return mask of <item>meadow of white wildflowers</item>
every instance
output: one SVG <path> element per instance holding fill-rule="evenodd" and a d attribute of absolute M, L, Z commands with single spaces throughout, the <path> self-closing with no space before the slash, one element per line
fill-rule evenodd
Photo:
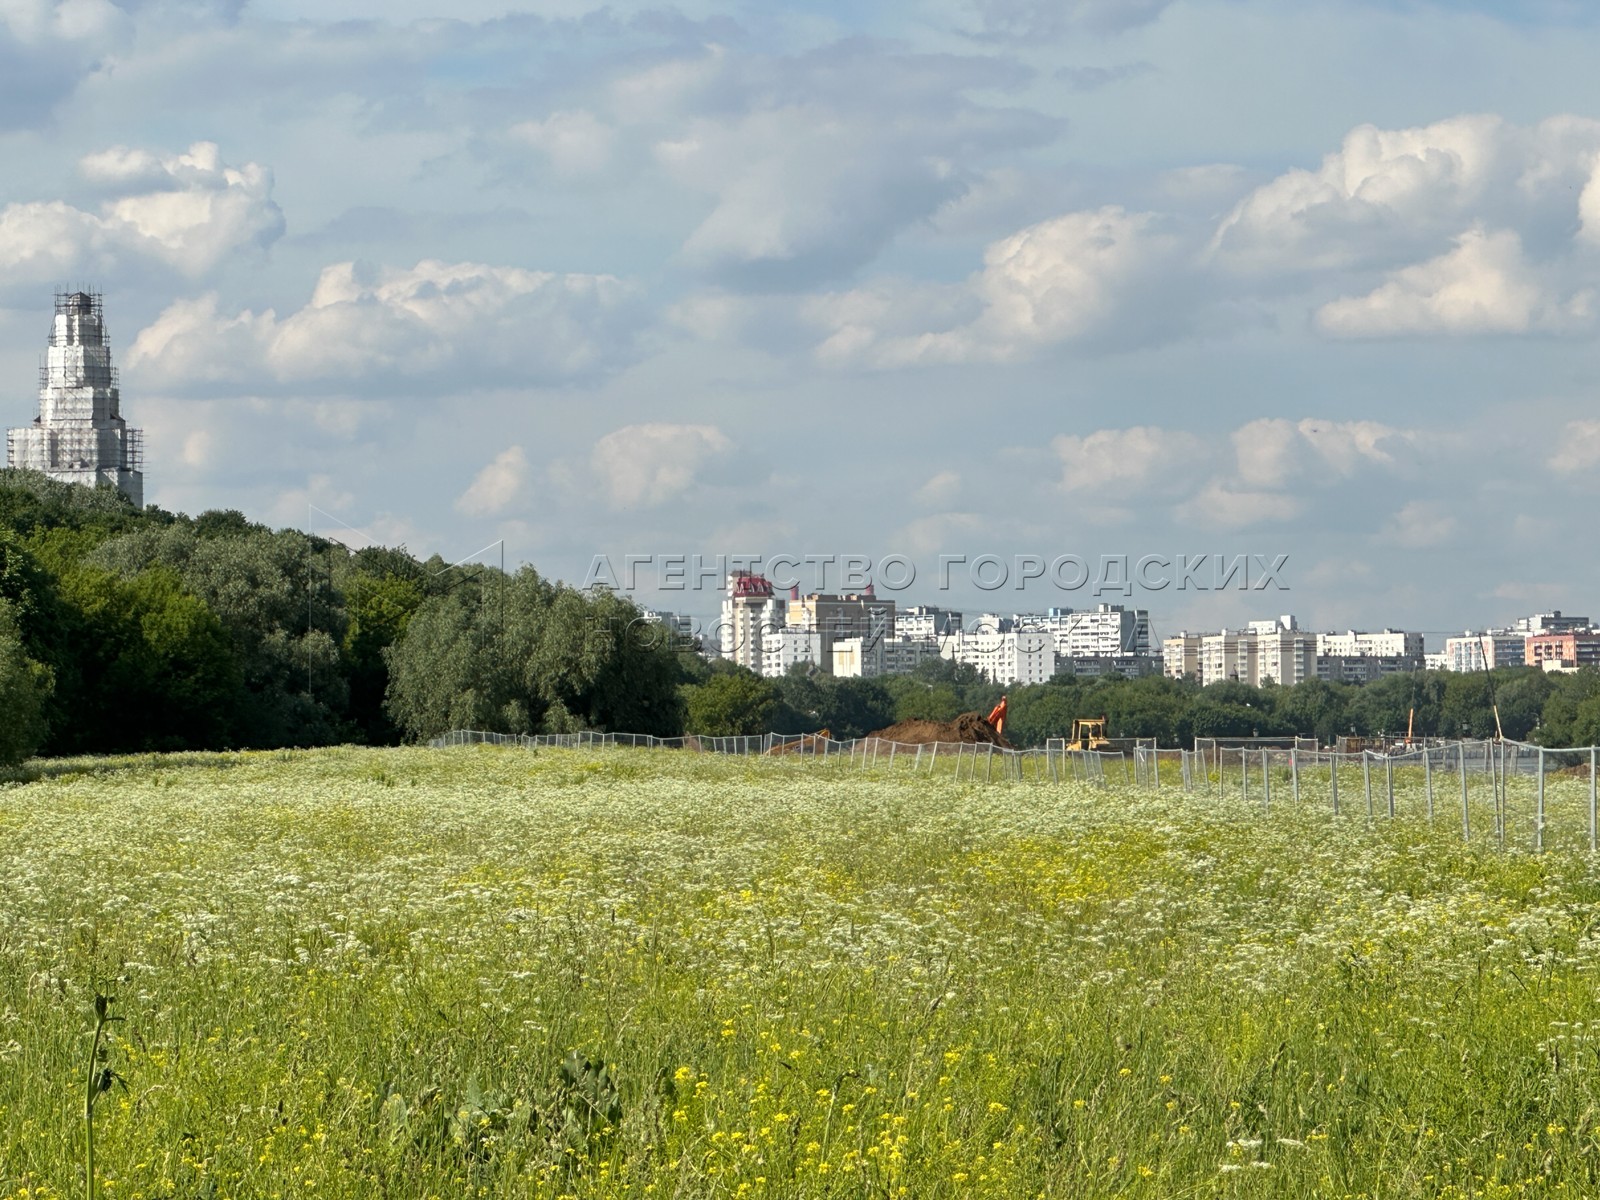
<path fill-rule="evenodd" d="M 1008 1197 L 1593 1195 L 1600 1186 L 1600 877 L 1575 836 L 1588 785 L 1558 779 L 1548 800 L 1570 835 L 1543 856 L 1460 839 L 1459 817 L 1422 818 L 1416 781 L 1403 780 L 1398 819 L 1275 797 L 1270 815 L 1234 796 L 1032 781 L 982 784 L 866 773 L 842 763 L 720 758 L 668 751 L 543 751 L 469 747 L 212 755 L 55 763 L 0 789 L 0 1198 L 81 1196 L 83 1075 L 95 990 L 116 995 L 109 1063 L 124 1080 L 97 1109 L 100 1184 L 106 1197 Z"/>

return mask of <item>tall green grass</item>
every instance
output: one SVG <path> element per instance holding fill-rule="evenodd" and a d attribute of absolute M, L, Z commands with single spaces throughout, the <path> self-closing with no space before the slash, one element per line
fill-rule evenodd
<path fill-rule="evenodd" d="M 809 1196 L 1472 1196 L 1592 1194 L 1600 1187 L 1600 879 L 1572 836 L 1543 857 L 1462 839 L 1446 805 L 1430 826 L 1408 778 L 1393 822 L 1346 791 L 1341 816 L 1307 786 L 1298 808 L 1276 784 L 1270 815 L 1235 794 L 1010 781 L 986 786 L 809 760 L 738 760 L 665 752 L 343 750 L 62 763 L 0 791 L 0 1198 L 82 1196 L 83 1071 L 96 986 L 118 995 L 110 1052 L 128 1087 L 104 1094 L 95 1115 L 100 1186 L 105 1197 Z M 1586 808 L 1587 784 L 1561 779 L 1548 797 L 1565 822 Z"/>

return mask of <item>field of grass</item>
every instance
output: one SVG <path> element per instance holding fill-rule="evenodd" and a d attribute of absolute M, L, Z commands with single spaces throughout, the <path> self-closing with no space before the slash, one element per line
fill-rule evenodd
<path fill-rule="evenodd" d="M 108 1065 L 127 1081 L 106 1093 L 95 1114 L 102 1194 L 109 1197 L 1048 1197 L 1593 1195 L 1600 1187 L 1600 871 L 1574 848 L 1586 783 L 1553 783 L 1552 807 L 1575 832 L 1543 857 L 1460 842 L 1460 821 L 1423 822 L 1409 781 L 1399 819 L 1372 822 L 1349 795 L 1343 816 L 1276 794 L 1270 818 L 1237 796 L 1018 782 L 982 786 L 805 760 L 733 760 L 666 751 L 544 751 L 470 747 L 170 757 L 51 764 L 33 780 L 0 786 L 0 1198 L 82 1196 L 83 1092 L 95 991 L 115 995 Z"/>

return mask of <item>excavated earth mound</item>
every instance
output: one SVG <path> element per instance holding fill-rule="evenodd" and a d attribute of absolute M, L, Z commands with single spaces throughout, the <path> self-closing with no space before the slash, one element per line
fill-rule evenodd
<path fill-rule="evenodd" d="M 907 720 L 871 734 L 870 738 L 907 745 L 942 743 L 989 744 L 1008 749 L 1013 748 L 1005 738 L 994 730 L 982 716 L 975 712 L 963 713 L 951 722 L 938 722 L 923 720 Z"/>
<path fill-rule="evenodd" d="M 764 753 L 769 756 L 792 754 L 826 754 L 827 745 L 831 737 L 831 731 L 825 728 L 814 734 L 802 735 L 797 741 L 775 744 Z"/>

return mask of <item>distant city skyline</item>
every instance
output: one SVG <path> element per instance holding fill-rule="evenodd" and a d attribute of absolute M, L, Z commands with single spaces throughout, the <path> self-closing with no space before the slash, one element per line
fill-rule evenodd
<path fill-rule="evenodd" d="M 538 3 L 308 0 L 28 0 L 0 17 L 0 427 L 30 423 L 50 296 L 68 286 L 103 292 L 130 412 L 145 432 L 145 498 L 169 510 L 239 509 L 251 518 L 459 558 L 502 540 L 509 558 L 576 584 L 596 554 L 799 547 L 869 555 L 1286 553 L 1292 606 L 1311 627 L 1398 625 L 1441 633 L 1545 608 L 1600 609 L 1600 562 L 1588 553 L 1600 489 L 1600 78 L 1600 11 L 1572 3 L 1208 0 L 939 0 L 935 5 L 547 0 Z M 1216 628 L 1247 614 L 1231 593 L 1132 595 L 1167 628 Z"/>

